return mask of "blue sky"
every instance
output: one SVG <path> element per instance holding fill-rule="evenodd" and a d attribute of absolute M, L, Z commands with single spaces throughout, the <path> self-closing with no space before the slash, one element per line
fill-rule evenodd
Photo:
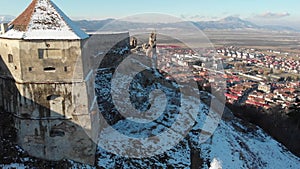
<path fill-rule="evenodd" d="M 199 0 L 147 0 L 149 1 L 141 0 L 96 0 L 53 0 L 67 15 L 74 19 L 94 19 L 113 18 L 117 18 L 148 12 L 162 13 L 180 17 L 187 20 L 211 20 L 229 16 L 238 16 L 245 19 L 265 23 L 282 22 L 291 23 L 300 21 L 300 0 L 205 0 L 207 1 Z M 5 15 L 11 15 L 16 16 L 24 10 L 27 5 L 32 1 L 30 0 L 6 0 L 1 2 L 0 10 L 0 14 Z"/>

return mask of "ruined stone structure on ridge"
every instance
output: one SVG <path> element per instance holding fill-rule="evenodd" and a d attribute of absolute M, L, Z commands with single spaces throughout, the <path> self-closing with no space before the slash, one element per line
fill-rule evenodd
<path fill-rule="evenodd" d="M 149 46 L 146 52 L 146 55 L 149 57 L 154 57 L 155 54 L 156 56 L 156 44 L 157 46 L 156 41 L 157 34 L 153 32 L 152 32 L 149 37 L 149 41 L 148 44 Z"/>
<path fill-rule="evenodd" d="M 92 139 L 97 140 L 99 129 L 99 117 L 97 104 L 97 100 L 94 94 L 94 60 L 100 56 L 90 57 L 91 53 L 96 53 L 102 47 L 96 46 L 85 46 L 85 44 L 90 38 L 90 36 L 75 26 L 73 22 L 50 0 L 33 0 L 24 12 L 8 25 L 2 25 L 0 40 L 0 106 L 2 110 L 13 114 L 15 118 L 15 126 L 17 130 L 17 141 L 20 146 L 31 155 L 36 157 L 54 161 L 65 159 L 69 159 L 83 163 L 94 164 L 95 159 L 96 145 Z M 107 38 L 108 35 L 95 35 L 94 44 L 103 41 L 102 37 Z"/>
<path fill-rule="evenodd" d="M 156 69 L 157 67 L 157 42 L 155 41 L 157 41 L 156 37 L 157 39 L 157 34 L 153 32 L 152 32 L 149 37 L 149 41 L 148 45 L 149 45 L 147 50 L 146 51 L 146 56 L 151 57 L 152 61 L 152 68 Z"/>

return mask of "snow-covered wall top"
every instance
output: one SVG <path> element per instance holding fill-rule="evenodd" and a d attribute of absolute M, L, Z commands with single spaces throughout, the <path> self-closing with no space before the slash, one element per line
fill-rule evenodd
<path fill-rule="evenodd" d="M 66 16 L 51 0 L 33 0 L 32 2 L 24 12 L 13 21 L 10 24 L 10 29 L 4 34 L 0 36 L 4 38 L 21 39 L 29 40 L 32 39 L 66 39 L 70 40 L 81 39 L 85 39 L 89 37 L 86 33 L 81 30 L 73 23 L 71 19 Z"/>

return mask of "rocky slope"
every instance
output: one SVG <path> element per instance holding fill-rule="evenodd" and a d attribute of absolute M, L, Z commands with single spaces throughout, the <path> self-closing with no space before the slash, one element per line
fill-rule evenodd
<path fill-rule="evenodd" d="M 165 110 L 162 115 L 153 113 L 138 120 L 145 120 L 148 122 L 141 122 L 143 125 L 136 123 L 133 125 L 132 121 L 136 121 L 140 116 L 133 116 L 128 119 L 121 118 L 120 113 L 114 104 L 127 107 L 126 102 L 122 102 L 122 98 L 113 98 L 110 94 L 112 90 L 116 93 L 128 90 L 124 84 L 130 78 L 126 72 L 113 76 L 114 70 L 105 70 L 103 69 L 99 71 L 96 82 L 96 92 L 100 96 L 98 100 L 99 106 L 103 116 L 108 120 L 112 128 L 106 126 L 100 134 L 100 138 L 96 166 L 89 166 L 76 163 L 71 161 L 53 162 L 48 162 L 30 157 L 11 141 L 2 140 L 0 168 L 5 168 L 114 168 L 149 168 L 150 165 L 153 168 L 212 168 L 215 166 L 225 168 L 270 168 L 274 169 L 291 168 L 291 169 L 298 168 L 300 164 L 300 159 L 288 151 L 286 148 L 266 134 L 260 128 L 235 118 L 226 108 L 221 121 L 219 121 L 219 113 L 211 113 L 208 106 L 203 103 L 215 98 L 204 92 L 200 92 L 201 99 L 200 104 L 196 105 L 199 111 L 196 115 L 191 115 L 189 109 L 183 110 L 187 113 L 179 114 L 180 106 L 178 100 L 182 94 L 178 92 L 179 85 L 175 82 L 171 80 L 165 80 L 163 75 L 159 75 L 155 71 L 151 70 L 136 75 L 133 81 L 129 84 L 130 92 L 130 97 L 134 107 L 142 112 L 149 110 L 155 112 L 159 110 Z M 125 135 L 137 138 L 146 138 L 150 136 L 156 136 L 172 126 L 177 119 L 188 119 L 192 117 L 195 123 L 187 134 L 178 144 L 161 154 L 144 158 L 131 158 L 113 154 L 106 149 L 113 148 L 118 151 L 118 154 L 135 155 L 138 151 L 140 143 L 136 142 L 134 144 L 114 133 L 112 129 L 116 130 Z M 176 134 L 184 132 L 182 128 L 175 128 L 169 138 L 177 138 Z M 148 144 L 154 147 L 164 142 L 168 143 L 168 140 L 154 140 Z M 215 130 L 203 127 L 204 122 L 209 124 L 218 126 Z M 197 98 L 186 97 L 192 105 L 198 103 Z M 108 138 L 113 138 L 116 142 L 108 145 L 105 141 L 111 140 Z M 153 93 L 154 90 L 160 90 L 164 92 Z M 206 140 L 205 135 L 213 135 Z M 168 106 L 162 108 L 163 103 Z M 159 148 L 164 149 L 167 147 L 160 147 Z M 159 117 L 151 120 L 154 117 Z"/>
<path fill-rule="evenodd" d="M 99 146 L 99 151 L 98 166 L 105 168 L 113 168 L 117 167 L 126 168 L 144 168 L 148 166 L 153 166 L 157 168 L 209 168 L 214 161 L 218 161 L 223 168 L 272 168 L 276 169 L 287 168 L 297 168 L 300 164 L 300 159 L 287 150 L 279 143 L 263 132 L 260 128 L 240 120 L 232 116 L 228 110 L 223 114 L 223 118 L 220 122 L 216 130 L 208 140 L 201 144 L 199 138 L 203 130 L 203 122 L 209 118 L 213 124 L 217 117 L 209 113 L 209 107 L 202 102 L 199 108 L 199 113 L 196 119 L 196 123 L 188 134 L 179 144 L 162 154 L 148 158 L 138 159 L 132 159 L 114 155 Z M 129 120 L 121 120 L 112 126 L 115 129 L 126 129 L 125 135 L 135 134 L 146 136 L 147 135 L 142 128 L 130 124 Z M 155 130 L 151 130 L 151 135 L 157 135 L 165 127 L 171 126 L 169 123 L 162 123 L 154 120 L 148 127 L 156 126 Z M 104 75 L 99 77 L 103 83 L 109 84 L 111 74 Z M 119 152 L 123 151 L 128 144 L 125 140 L 114 146 L 119 147 Z M 111 130 L 108 128 L 104 130 L 103 135 L 110 136 Z M 209 94 L 201 92 L 202 99 L 210 98 Z M 99 88 L 101 94 L 110 91 L 104 88 Z M 168 114 L 169 119 L 175 118 L 173 113 Z M 159 98 L 156 104 L 154 101 L 153 105 L 160 105 L 161 100 Z M 124 75 L 123 83 L 127 77 Z M 141 88 L 137 93 L 143 91 Z M 111 98 L 107 97 L 109 103 Z M 126 90 L 121 88 L 121 91 Z"/>

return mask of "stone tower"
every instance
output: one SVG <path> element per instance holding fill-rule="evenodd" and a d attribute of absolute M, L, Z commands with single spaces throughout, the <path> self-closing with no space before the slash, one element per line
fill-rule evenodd
<path fill-rule="evenodd" d="M 148 48 L 146 51 L 146 56 L 151 57 L 152 61 L 152 68 L 156 69 L 157 67 L 157 41 L 156 37 L 157 39 L 157 34 L 153 32 L 152 32 L 149 37 Z"/>
<path fill-rule="evenodd" d="M 17 130 L 17 141 L 20 146 L 31 155 L 36 157 L 54 161 L 65 159 L 69 159 L 83 163 L 94 164 L 96 148 L 96 144 L 91 140 L 97 138 L 98 124 L 99 120 L 96 112 L 97 108 L 97 101 L 94 94 L 94 73 L 90 66 L 92 62 L 83 54 L 84 47 L 84 43 L 89 39 L 89 35 L 77 28 L 71 20 L 50 0 L 33 0 L 24 12 L 8 25 L 0 36 L 0 106 L 2 110 L 13 114 L 15 118 L 15 126 Z"/>

